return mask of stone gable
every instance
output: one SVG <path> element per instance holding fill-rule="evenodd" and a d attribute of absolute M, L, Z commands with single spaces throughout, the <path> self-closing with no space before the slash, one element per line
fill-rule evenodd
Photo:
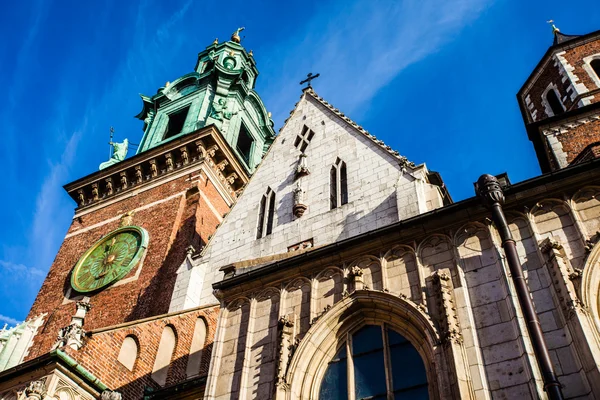
<path fill-rule="evenodd" d="M 181 267 L 170 310 L 174 311 L 214 302 L 211 285 L 222 278 L 221 267 L 231 264 L 249 266 L 256 265 L 275 256 L 284 257 L 290 249 L 317 247 L 343 240 L 440 207 L 443 203 L 440 189 L 428 182 L 428 172 L 425 165 L 415 166 L 367 133 L 315 94 L 311 89 L 304 94 L 231 212 L 225 219 L 205 251 L 192 268 Z M 330 170 L 338 159 L 345 163 L 347 178 L 347 202 L 331 210 L 330 195 Z M 257 239 L 257 230 L 262 198 L 270 187 L 275 196 L 272 232 Z M 299 186 L 301 190 L 302 203 L 307 208 L 299 218 L 294 213 L 294 200 Z M 308 171 L 298 174 L 301 150 L 306 154 L 305 167 Z M 301 135 L 309 130 L 313 133 L 308 141 L 308 135 Z"/>

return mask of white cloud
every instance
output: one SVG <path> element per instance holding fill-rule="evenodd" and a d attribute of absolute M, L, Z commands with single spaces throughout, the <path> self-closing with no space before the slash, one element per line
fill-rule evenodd
<path fill-rule="evenodd" d="M 24 276 L 31 278 L 36 278 L 44 277 L 45 275 L 44 271 L 40 269 L 33 267 L 28 267 L 23 264 L 19 264 L 7 261 L 0 260 L 0 272 L 4 272 L 2 275 L 6 276 L 4 273 L 7 273 L 14 278 L 20 278 Z"/>
<path fill-rule="evenodd" d="M 274 44 L 263 51 L 269 54 L 267 62 L 280 65 L 280 73 L 264 85 L 266 102 L 278 119 L 287 115 L 289 104 L 293 104 L 299 95 L 299 82 L 307 72 L 320 72 L 322 77 L 314 82 L 315 90 L 345 112 L 350 113 L 367 104 L 380 89 L 386 85 L 405 69 L 437 51 L 455 38 L 462 28 L 476 19 L 493 0 L 460 0 L 456 1 L 434 0 L 409 0 L 405 1 L 376 1 L 358 2 L 348 9 L 347 2 L 343 1 L 319 8 L 319 12 L 310 19 L 302 29 L 285 40 Z"/>
<path fill-rule="evenodd" d="M 21 323 L 21 321 L 19 321 L 13 318 L 0 314 L 0 321 L 3 321 L 11 325 L 16 325 Z"/>

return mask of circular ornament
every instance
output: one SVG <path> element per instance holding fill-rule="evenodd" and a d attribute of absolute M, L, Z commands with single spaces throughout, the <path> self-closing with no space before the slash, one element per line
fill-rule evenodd
<path fill-rule="evenodd" d="M 145 229 L 137 226 L 125 226 L 113 231 L 95 243 L 79 260 L 73 270 L 71 277 L 71 286 L 78 292 L 85 293 L 99 290 L 125 277 L 141 259 L 148 245 L 148 234 Z"/>
<path fill-rule="evenodd" d="M 228 56 L 224 58 L 223 63 L 224 67 L 229 70 L 233 70 L 235 67 L 237 63 L 235 59 L 235 58 Z"/>

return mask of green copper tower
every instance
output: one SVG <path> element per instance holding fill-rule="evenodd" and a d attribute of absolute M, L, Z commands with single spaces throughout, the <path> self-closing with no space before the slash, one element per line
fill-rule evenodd
<path fill-rule="evenodd" d="M 262 101 L 254 89 L 258 73 L 251 51 L 249 53 L 241 46 L 239 32 L 245 28 L 238 28 L 229 41 L 219 44 L 217 39 L 203 51 L 199 53 L 195 71 L 185 75 L 159 89 L 153 97 L 142 95 L 143 109 L 136 117 L 144 121 L 144 135 L 137 152 L 141 153 L 161 144 L 210 125 L 216 126 L 248 171 L 252 173 L 273 140 L 275 133 L 273 129 L 274 124 L 266 110 Z"/>

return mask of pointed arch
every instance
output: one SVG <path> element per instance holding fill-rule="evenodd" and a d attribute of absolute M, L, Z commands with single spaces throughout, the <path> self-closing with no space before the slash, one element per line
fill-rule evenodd
<path fill-rule="evenodd" d="M 167 380 L 169 368 L 175 350 L 177 339 L 175 328 L 171 325 L 166 325 L 163 329 L 154 364 L 152 371 L 151 378 L 161 386 L 165 386 Z"/>
<path fill-rule="evenodd" d="M 273 226 L 274 222 L 275 208 L 275 192 L 268 186 L 265 193 L 262 197 L 259 206 L 259 211 L 257 225 L 257 233 L 256 238 L 259 239 L 264 237 L 272 233 Z"/>
<path fill-rule="evenodd" d="M 448 376 L 442 376 L 449 370 L 439 371 L 435 369 L 435 365 L 444 365 L 444 357 L 442 348 L 439 344 L 440 337 L 430 319 L 409 300 L 394 296 L 388 293 L 359 290 L 346 297 L 327 312 L 309 329 L 307 336 L 311 339 L 301 341 L 290 362 L 286 377 L 293 398 L 303 399 L 318 398 L 320 386 L 329 362 L 346 339 L 348 333 L 355 331 L 364 325 L 379 325 L 384 323 L 403 336 L 414 346 L 424 362 L 427 376 L 429 396 L 434 399 L 444 397 L 440 392 L 440 387 L 446 386 Z"/>
<path fill-rule="evenodd" d="M 198 317 L 195 322 L 194 330 L 186 369 L 186 375 L 188 378 L 198 376 L 200 373 L 201 364 L 208 330 L 208 326 L 205 319 L 202 317 Z"/>
<path fill-rule="evenodd" d="M 347 171 L 346 163 L 338 157 L 330 170 L 330 209 L 334 209 L 348 203 L 348 194 Z"/>
<path fill-rule="evenodd" d="M 372 255 L 366 255 L 360 257 L 349 264 L 350 268 L 358 267 L 362 270 L 363 276 L 362 274 L 365 289 L 378 290 L 383 290 L 383 276 L 381 259 Z"/>
<path fill-rule="evenodd" d="M 131 371 L 133 371 L 139 352 L 139 346 L 137 338 L 133 335 L 127 335 L 123 341 L 119 352 L 117 360 L 127 368 Z"/>
<path fill-rule="evenodd" d="M 420 302 L 422 299 L 422 290 L 423 282 L 421 278 L 414 249 L 409 246 L 403 245 L 396 245 L 384 254 L 382 264 L 383 274 L 385 283 L 383 288 L 396 295 L 405 295 L 415 302 Z"/>

